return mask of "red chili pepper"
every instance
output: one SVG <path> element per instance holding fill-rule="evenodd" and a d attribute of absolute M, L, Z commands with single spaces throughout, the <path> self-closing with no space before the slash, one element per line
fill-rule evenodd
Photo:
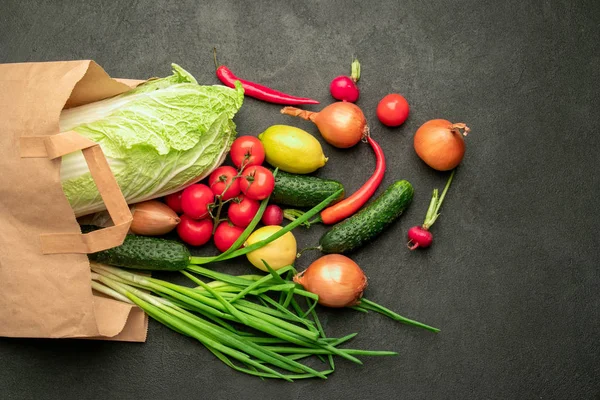
<path fill-rule="evenodd" d="M 321 211 L 320 216 L 323 223 L 328 224 L 333 224 L 346 218 L 357 212 L 372 196 L 382 181 L 384 176 L 386 167 L 384 154 L 380 146 L 369 136 L 366 137 L 374 152 L 376 157 L 376 165 L 375 170 L 370 178 L 365 183 L 365 184 L 349 197 Z"/>
<path fill-rule="evenodd" d="M 296 97 L 282 92 L 276 91 L 265 86 L 252 82 L 241 79 L 234 75 L 231 70 L 224 66 L 219 66 L 216 71 L 217 76 L 222 83 L 229 87 L 234 88 L 235 81 L 240 81 L 244 90 L 244 94 L 248 96 L 272 103 L 286 105 L 315 104 L 319 104 L 319 102 L 310 98 Z"/>

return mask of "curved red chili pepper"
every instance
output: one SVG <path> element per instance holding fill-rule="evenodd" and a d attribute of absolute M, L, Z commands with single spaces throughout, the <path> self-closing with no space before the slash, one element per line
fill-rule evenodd
<path fill-rule="evenodd" d="M 224 66 L 219 66 L 216 71 L 216 74 L 219 80 L 228 87 L 234 88 L 235 81 L 240 81 L 245 92 L 244 94 L 248 96 L 272 103 L 286 105 L 313 104 L 319 104 L 319 102 L 310 98 L 296 97 L 282 92 L 276 91 L 265 86 L 256 83 L 241 79 L 234 75 L 231 70 Z"/>
<path fill-rule="evenodd" d="M 328 224 L 333 224 L 346 218 L 357 212 L 372 196 L 382 181 L 385 173 L 386 165 L 383 151 L 379 145 L 368 135 L 367 140 L 371 146 L 375 154 L 376 160 L 376 165 L 375 170 L 370 178 L 355 193 L 343 200 L 321 211 L 320 216 L 323 223 Z"/>

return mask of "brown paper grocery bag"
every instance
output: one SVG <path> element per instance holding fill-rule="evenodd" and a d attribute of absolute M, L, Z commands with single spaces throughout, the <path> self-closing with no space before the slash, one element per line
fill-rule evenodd
<path fill-rule="evenodd" d="M 0 64 L 0 336 L 16 337 L 73 338 L 94 338 L 131 341 L 146 341 L 148 318 L 139 308 L 94 294 L 91 290 L 89 261 L 86 254 L 121 244 L 131 222 L 131 214 L 99 146 L 73 132 L 59 133 L 59 117 L 62 109 L 92 102 L 126 92 L 136 81 L 121 82 L 112 79 L 94 61 L 71 61 L 40 63 Z M 82 234 L 60 184 L 60 156 L 79 150 L 83 152 L 93 177 L 114 223 L 112 227 L 86 234 Z"/>

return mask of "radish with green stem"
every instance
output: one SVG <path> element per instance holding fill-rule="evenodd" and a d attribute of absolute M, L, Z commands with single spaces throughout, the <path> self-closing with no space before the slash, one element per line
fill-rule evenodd
<path fill-rule="evenodd" d="M 433 189 L 433 194 L 423 225 L 411 227 L 408 232 L 408 237 L 409 239 L 408 246 L 410 250 L 414 250 L 418 248 L 427 248 L 432 244 L 433 236 L 429 229 L 435 222 L 439 216 L 439 211 L 446 194 L 449 188 L 455 173 L 455 170 L 453 170 L 440 197 L 439 194 L 438 189 Z"/>
<path fill-rule="evenodd" d="M 360 78 L 360 63 L 356 58 L 352 63 L 350 76 L 339 76 L 333 79 L 330 85 L 330 90 L 331 94 L 335 99 L 354 103 L 358 100 L 360 93 L 357 83 Z"/>

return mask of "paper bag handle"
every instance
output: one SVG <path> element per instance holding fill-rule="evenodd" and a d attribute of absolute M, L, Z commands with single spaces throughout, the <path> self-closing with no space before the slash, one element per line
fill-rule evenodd
<path fill-rule="evenodd" d="M 55 135 L 39 136 L 24 136 L 20 138 L 20 155 L 24 158 L 45 158 L 54 159 L 81 149 L 84 156 L 92 177 L 105 204 L 114 226 L 103 228 L 86 234 L 78 233 L 53 233 L 40 235 L 42 254 L 72 253 L 87 254 L 118 246 L 122 244 L 132 222 L 132 215 L 125 199 L 112 172 L 101 148 L 98 144 L 80 135 L 74 131 L 67 131 Z"/>

